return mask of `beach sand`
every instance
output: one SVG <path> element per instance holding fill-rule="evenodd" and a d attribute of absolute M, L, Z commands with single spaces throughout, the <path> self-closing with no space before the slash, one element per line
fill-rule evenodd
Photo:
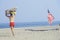
<path fill-rule="evenodd" d="M 19 28 L 15 28 L 14 32 L 15 34 L 15 38 L 12 34 L 10 28 L 8 28 L 0 29 L 0 40 L 60 40 L 60 27 L 58 26 L 41 26 L 43 27 L 38 26 L 36 27 L 25 27 Z"/>

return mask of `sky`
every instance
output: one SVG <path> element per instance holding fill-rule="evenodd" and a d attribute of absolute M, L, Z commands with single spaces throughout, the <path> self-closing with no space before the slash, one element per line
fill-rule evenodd
<path fill-rule="evenodd" d="M 0 0 L 0 23 L 8 23 L 9 21 L 9 20 L 5 15 L 5 10 L 8 9 L 16 7 L 17 9 L 15 18 L 15 22 L 43 22 L 48 21 L 47 16 L 48 15 L 47 10 L 49 9 L 51 13 L 51 15 L 52 13 L 55 18 L 54 21 L 60 21 L 60 0 Z"/>

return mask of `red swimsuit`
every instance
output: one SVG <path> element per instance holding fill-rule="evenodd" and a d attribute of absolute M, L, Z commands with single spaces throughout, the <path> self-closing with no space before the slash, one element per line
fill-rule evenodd
<path fill-rule="evenodd" d="M 14 22 L 10 22 L 10 27 L 14 27 Z"/>

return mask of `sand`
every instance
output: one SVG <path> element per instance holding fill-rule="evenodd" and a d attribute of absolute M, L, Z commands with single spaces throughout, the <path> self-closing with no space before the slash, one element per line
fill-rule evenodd
<path fill-rule="evenodd" d="M 38 26 L 34 27 L 25 27 L 19 28 L 15 28 L 14 32 L 15 34 L 15 38 L 12 34 L 10 28 L 8 28 L 0 29 L 0 40 L 60 40 L 60 27 L 58 26 L 45 26 L 39 27 L 41 26 Z M 54 29 L 58 28 L 57 29 L 57 30 Z"/>

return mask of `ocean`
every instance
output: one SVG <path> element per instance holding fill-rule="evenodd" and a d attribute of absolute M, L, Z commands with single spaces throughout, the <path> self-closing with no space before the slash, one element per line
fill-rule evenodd
<path fill-rule="evenodd" d="M 15 22 L 15 28 L 22 27 L 30 27 L 41 26 L 49 26 L 49 23 L 47 22 L 26 22 L 22 23 L 18 22 L 20 23 Z M 0 28 L 9 28 L 9 23 L 0 23 Z M 60 24 L 60 21 L 56 21 L 52 23 L 52 26 Z"/>

